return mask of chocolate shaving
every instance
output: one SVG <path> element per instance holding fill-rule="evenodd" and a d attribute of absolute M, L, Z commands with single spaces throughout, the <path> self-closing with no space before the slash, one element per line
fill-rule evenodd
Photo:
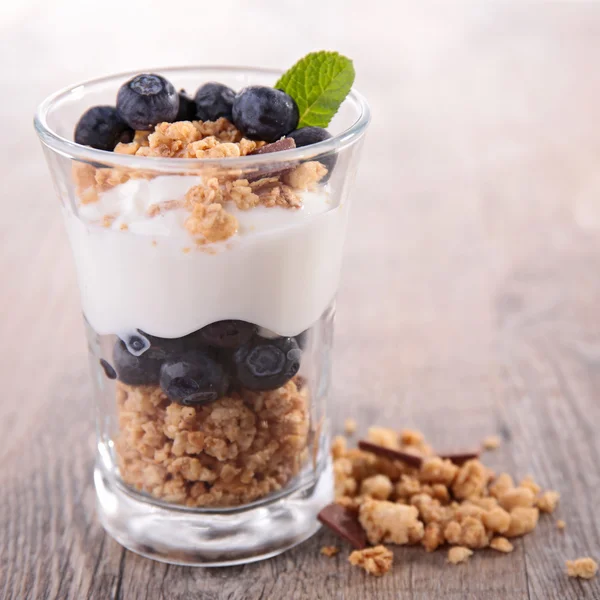
<path fill-rule="evenodd" d="M 317 517 L 320 522 L 327 527 L 332 530 L 335 534 L 349 542 L 354 548 L 359 549 L 365 548 L 367 544 L 367 540 L 365 532 L 359 522 L 357 515 L 345 507 L 335 503 L 332 503 L 323 508 L 319 513 Z"/>
<path fill-rule="evenodd" d="M 258 149 L 253 151 L 248 155 L 255 155 L 271 153 L 292 149 L 296 147 L 295 140 L 292 138 L 284 138 L 275 142 L 265 145 Z M 290 170 L 290 165 L 267 168 L 253 173 L 248 173 L 246 177 L 250 182 L 263 178 L 281 175 Z"/>
<path fill-rule="evenodd" d="M 456 465 L 459 466 L 470 460 L 479 458 L 480 454 L 480 450 L 473 450 L 471 451 L 464 451 L 449 453 L 443 453 L 439 454 L 440 458 L 449 460 Z"/>
<path fill-rule="evenodd" d="M 251 152 L 250 154 L 253 155 L 263 154 L 281 151 L 291 149 L 296 147 L 295 140 L 292 138 L 283 138 L 275 142 L 267 144 Z"/>
<path fill-rule="evenodd" d="M 362 440 L 358 442 L 358 446 L 361 450 L 369 452 L 381 457 L 391 460 L 398 460 L 403 462 L 412 467 L 420 468 L 423 462 L 423 457 L 396 449 L 389 448 L 375 444 L 368 441 Z"/>

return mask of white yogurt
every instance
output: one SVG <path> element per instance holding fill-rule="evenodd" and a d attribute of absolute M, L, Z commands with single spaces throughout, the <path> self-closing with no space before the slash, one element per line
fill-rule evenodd
<path fill-rule="evenodd" d="M 98 202 L 80 207 L 79 218 L 71 213 L 66 215 L 67 229 L 74 252 L 81 291 L 83 311 L 92 328 L 99 334 L 112 334 L 139 329 L 156 336 L 171 338 L 183 336 L 213 322 L 226 319 L 239 319 L 254 323 L 280 335 L 297 335 L 312 325 L 332 302 L 338 286 L 347 216 L 347 205 L 333 206 L 326 192 L 303 193 L 303 209 L 296 210 L 259 207 L 242 212 L 229 203 L 227 210 L 235 215 L 239 223 L 239 233 L 227 241 L 203 247 L 215 253 L 198 250 L 183 224 L 189 213 L 183 209 L 172 210 L 151 218 L 145 215 L 149 206 L 158 202 L 183 198 L 188 189 L 200 181 L 197 177 L 163 176 L 150 180 L 132 180 L 103 194 Z M 109 229 L 97 224 L 105 214 L 120 214 Z M 119 230 L 124 223 L 128 231 Z"/>

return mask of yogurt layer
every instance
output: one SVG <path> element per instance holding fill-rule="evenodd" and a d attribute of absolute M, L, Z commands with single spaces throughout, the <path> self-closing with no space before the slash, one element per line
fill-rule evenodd
<path fill-rule="evenodd" d="M 81 292 L 83 312 L 93 329 L 100 334 L 115 334 L 140 329 L 152 335 L 169 338 L 184 336 L 213 322 L 228 319 L 245 320 L 284 336 L 297 335 L 311 326 L 321 315 L 334 298 L 338 286 L 347 216 L 347 205 L 333 206 L 326 191 L 302 193 L 303 208 L 295 210 L 277 207 L 256 207 L 245 212 L 227 204 L 227 210 L 238 218 L 239 232 L 227 241 L 198 248 L 183 225 L 190 212 L 175 208 L 153 217 L 147 216 L 148 207 L 155 203 L 183 198 L 188 189 L 202 181 L 196 176 L 162 176 L 151 180 L 131 180 L 102 194 L 98 202 L 80 206 L 78 216 L 70 212 L 66 216 L 67 229 L 74 252 Z M 98 224 L 106 214 L 119 214 L 108 228 Z"/>

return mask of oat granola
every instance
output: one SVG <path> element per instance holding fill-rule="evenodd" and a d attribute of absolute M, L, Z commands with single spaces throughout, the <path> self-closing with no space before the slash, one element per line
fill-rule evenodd
<path fill-rule="evenodd" d="M 543 491 L 531 477 L 525 477 L 518 486 L 506 472 L 495 476 L 479 459 L 470 459 L 459 466 L 436 455 L 418 431 L 406 430 L 400 433 L 385 428 L 371 427 L 368 431 L 368 442 L 379 447 L 411 453 L 398 455 L 412 459 L 408 462 L 386 458 L 383 453 L 374 454 L 366 450 L 369 446 L 359 442 L 363 450 L 349 447 L 345 437 L 339 435 L 333 440 L 332 453 L 337 503 L 355 512 L 370 544 L 420 544 L 428 553 L 450 544 L 449 560 L 455 564 L 467 560 L 474 550 L 488 548 L 505 553 L 513 552 L 514 546 L 510 539 L 530 533 L 537 525 L 540 511 L 553 512 L 559 497 L 553 490 Z M 413 465 L 412 455 L 421 456 L 420 467 Z"/>
<path fill-rule="evenodd" d="M 389 549 L 381 545 L 354 551 L 349 555 L 349 561 L 352 565 L 361 567 L 371 575 L 381 576 L 388 572 L 391 568 L 393 560 L 393 554 Z"/>
<path fill-rule="evenodd" d="M 191 213 L 185 223 L 186 228 L 201 244 L 222 241 L 230 238 L 238 231 L 237 219 L 227 210 L 230 201 L 240 210 L 248 210 L 257 206 L 297 209 L 303 205 L 297 192 L 312 189 L 327 173 L 327 167 L 316 161 L 308 161 L 274 174 L 251 181 L 234 170 L 202 169 L 206 180 L 190 189 L 183 204 L 175 199 L 150 208 L 149 216 L 157 216 L 168 210 L 184 208 Z M 152 131 L 136 131 L 133 141 L 126 143 L 119 142 L 114 150 L 118 154 L 149 157 L 213 159 L 218 158 L 234 158 L 250 154 L 264 147 L 265 142 L 244 138 L 239 130 L 225 118 L 221 117 L 215 121 L 184 121 L 158 123 Z M 76 186 L 76 192 L 82 204 L 90 204 L 98 201 L 100 193 L 133 179 L 150 179 L 158 175 L 149 170 L 128 169 L 123 167 L 97 167 L 91 164 L 75 162 L 73 166 L 73 176 Z M 118 215 L 104 215 L 103 225 L 108 227 Z"/>
<path fill-rule="evenodd" d="M 455 565 L 465 562 L 473 555 L 473 551 L 468 548 L 461 546 L 453 546 L 448 552 L 448 562 Z"/>
<path fill-rule="evenodd" d="M 569 577 L 577 577 L 585 579 L 591 579 L 596 575 L 598 568 L 598 563 L 590 557 L 584 557 L 573 560 L 567 560 L 566 563 L 567 573 Z"/>
<path fill-rule="evenodd" d="M 306 387 L 299 391 L 293 379 L 281 388 L 267 392 L 249 392 L 223 397 L 208 405 L 192 407 L 171 403 L 159 387 L 117 384 L 117 403 L 120 432 L 114 441 L 120 473 L 124 482 L 136 489 L 163 500 L 193 507 L 237 505 L 250 502 L 280 489 L 299 472 L 307 453 L 309 422 Z"/>

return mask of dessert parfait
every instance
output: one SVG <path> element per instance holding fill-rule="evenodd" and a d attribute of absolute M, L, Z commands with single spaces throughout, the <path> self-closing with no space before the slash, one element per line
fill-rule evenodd
<path fill-rule="evenodd" d="M 177 70 L 92 81 L 89 96 L 73 88 L 43 105 L 36 121 L 62 202 L 68 236 L 74 253 L 94 377 L 99 438 L 96 480 L 101 520 L 115 537 L 133 549 L 166 560 L 202 564 L 227 564 L 227 544 L 215 548 L 210 536 L 186 533 L 184 541 L 168 542 L 156 516 L 176 509 L 197 517 L 253 509 L 302 498 L 302 517 L 313 516 L 332 494 L 324 403 L 328 392 L 333 306 L 338 283 L 348 210 L 347 191 L 360 136 L 369 118 L 356 114 L 361 98 L 349 94 L 353 79 L 352 62 L 336 53 L 319 51 L 304 58 L 278 79 L 268 72 L 223 71 L 221 79 L 210 79 L 200 70 Z M 237 561 L 279 551 L 313 532 L 317 524 L 308 520 L 275 543 L 249 543 L 232 558 Z M 74 143 L 47 129 L 54 115 L 57 129 L 67 129 L 69 112 Z M 148 534 L 143 534 L 131 524 L 139 516 L 149 517 Z M 335 114 L 345 141 L 327 129 Z M 346 129 L 359 121 L 362 129 L 352 137 Z M 181 88 L 182 84 L 197 91 L 191 96 Z M 226 532 L 242 530 L 248 519 Z M 318 491 L 319 501 L 309 506 Z"/>

